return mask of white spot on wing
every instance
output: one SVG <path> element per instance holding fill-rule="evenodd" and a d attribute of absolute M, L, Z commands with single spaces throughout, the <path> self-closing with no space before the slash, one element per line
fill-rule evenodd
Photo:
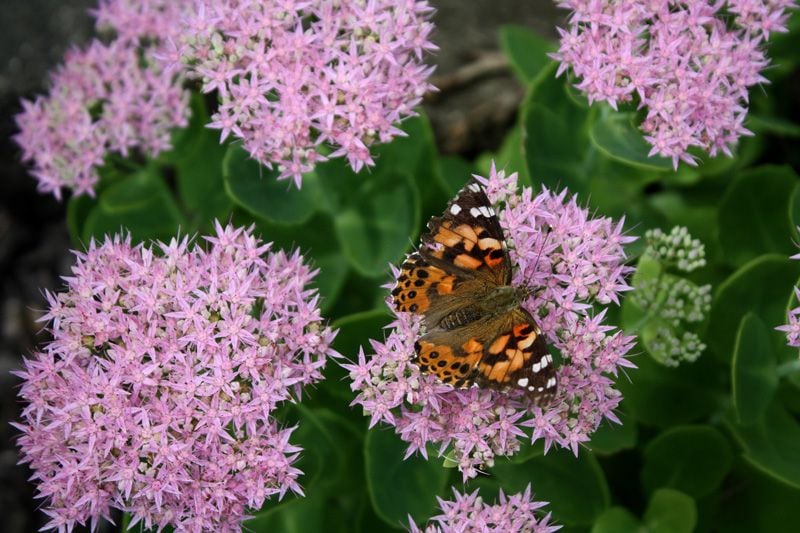
<path fill-rule="evenodd" d="M 549 378 L 546 384 L 546 388 L 549 388 L 547 389 L 554 387 L 556 384 L 556 379 L 554 378 Z"/>
<path fill-rule="evenodd" d="M 518 385 L 522 387 L 526 387 L 527 386 L 529 381 L 527 377 L 526 378 L 522 378 L 517 381 Z"/>
<path fill-rule="evenodd" d="M 477 218 L 481 214 L 479 208 L 475 207 L 474 207 L 470 209 L 470 215 L 473 217 Z"/>
<path fill-rule="evenodd" d="M 456 215 L 460 212 L 462 208 L 457 204 L 453 204 L 450 209 L 451 214 Z"/>
<path fill-rule="evenodd" d="M 479 192 L 480 190 L 480 186 L 476 183 L 471 183 L 468 187 L 468 189 L 474 192 Z"/>

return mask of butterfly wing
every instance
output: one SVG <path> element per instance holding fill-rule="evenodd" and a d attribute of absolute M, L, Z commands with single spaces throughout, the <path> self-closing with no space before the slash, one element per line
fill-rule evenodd
<path fill-rule="evenodd" d="M 452 330 L 437 329 L 422 336 L 416 345 L 417 363 L 422 371 L 435 374 L 442 382 L 458 387 L 468 387 L 474 384 L 503 391 L 517 388 L 523 390 L 535 403 L 544 404 L 553 396 L 557 387 L 557 382 L 553 360 L 540 329 L 533 318 L 527 311 L 518 308 L 502 316 L 491 318 L 480 318 Z"/>
<path fill-rule="evenodd" d="M 483 346 L 482 355 L 478 363 L 475 380 L 478 385 L 501 389 L 520 388 L 537 404 L 544 405 L 552 398 L 557 388 L 557 379 L 553 360 L 541 331 L 532 316 L 525 309 L 517 308 L 496 320 L 489 329 L 495 334 Z"/>
<path fill-rule="evenodd" d="M 421 254 L 432 263 L 438 266 L 469 272 L 493 285 L 508 285 L 511 281 L 511 269 L 503 232 L 495 212 L 482 186 L 477 181 L 471 180 L 448 205 L 442 217 L 433 217 L 428 224 L 428 232 L 422 235 L 422 241 L 425 247 L 420 250 Z"/>

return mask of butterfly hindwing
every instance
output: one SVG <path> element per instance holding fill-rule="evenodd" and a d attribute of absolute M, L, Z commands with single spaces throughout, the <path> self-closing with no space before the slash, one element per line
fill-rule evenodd
<path fill-rule="evenodd" d="M 546 402 L 554 394 L 557 383 L 553 360 L 541 331 L 533 318 L 528 312 L 520 308 L 516 308 L 495 325 L 502 323 L 500 327 L 495 326 L 495 334 L 485 345 L 477 370 L 476 381 L 480 384 L 499 389 L 519 388 L 539 403 Z"/>

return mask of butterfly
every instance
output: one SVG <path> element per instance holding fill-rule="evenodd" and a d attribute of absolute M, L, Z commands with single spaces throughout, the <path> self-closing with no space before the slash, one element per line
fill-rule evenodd
<path fill-rule="evenodd" d="M 425 373 L 432 373 L 441 381 L 457 388 L 476 386 L 505 390 L 520 388 L 535 404 L 546 405 L 557 391 L 557 380 L 552 358 L 542 333 L 533 316 L 520 306 L 533 290 L 512 284 L 512 267 L 504 234 L 496 214 L 481 184 L 473 179 L 452 200 L 441 217 L 433 217 L 427 225 L 428 231 L 422 235 L 419 249 L 407 257 L 402 266 L 391 294 L 395 310 L 422 315 L 421 335 L 415 344 L 414 362 Z"/>

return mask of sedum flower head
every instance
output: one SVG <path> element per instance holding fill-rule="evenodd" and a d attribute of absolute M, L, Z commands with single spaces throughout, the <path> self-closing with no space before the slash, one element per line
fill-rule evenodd
<path fill-rule="evenodd" d="M 641 128 L 652 147 L 650 155 L 658 154 L 672 159 L 676 168 L 679 160 L 696 165 L 695 159 L 689 152 L 690 147 L 698 147 L 713 156 L 720 152 L 730 155 L 730 148 L 743 135 L 752 135 L 743 125 L 747 112 L 749 87 L 768 81 L 760 74 L 769 64 L 764 52 L 766 41 L 772 32 L 785 32 L 788 15 L 785 11 L 795 5 L 794 0 L 738 0 L 716 1 L 705 0 L 638 2 L 623 2 L 607 0 L 559 0 L 558 5 L 571 11 L 568 29 L 560 29 L 560 49 L 553 57 L 561 62 L 559 74 L 570 67 L 579 81 L 576 86 L 585 93 L 590 101 L 604 101 L 616 109 L 618 103 L 635 101 L 647 112 Z"/>
<path fill-rule="evenodd" d="M 787 324 L 776 327 L 776 330 L 784 332 L 787 337 L 787 345 L 794 347 L 800 347 L 800 305 L 789 310 L 787 316 Z M 795 287 L 794 292 L 794 296 L 797 301 L 800 301 L 800 289 Z M 791 259 L 800 259 L 800 253 L 791 256 Z M 800 226 L 796 229 L 800 232 Z"/>
<path fill-rule="evenodd" d="M 800 306 L 796 306 L 788 311 L 788 323 L 777 327 L 776 329 L 785 333 L 787 337 L 787 345 L 794 347 L 800 347 Z M 796 286 L 794 290 L 794 295 L 797 300 L 800 301 L 800 290 Z"/>
<path fill-rule="evenodd" d="M 29 463 L 51 520 L 45 528 L 69 531 L 76 525 L 109 517 L 112 507 L 129 513 L 146 528 L 172 526 L 178 531 L 238 531 L 248 508 L 257 509 L 271 496 L 281 497 L 288 491 L 302 493 L 296 478 L 302 473 L 293 465 L 301 450 L 288 441 L 295 428 L 282 428 L 272 415 L 278 404 L 299 397 L 304 386 L 319 380 L 335 333 L 321 321 L 316 292 L 307 287 L 314 275 L 299 253 L 273 252 L 247 229 L 217 226 L 214 234 L 205 238 L 207 246 L 192 245 L 187 238 L 150 246 L 132 246 L 129 238 L 107 238 L 101 245 L 93 241 L 86 253 L 79 253 L 65 292 L 47 295 L 49 309 L 45 317 L 53 339 L 23 364 L 20 398 L 27 403 L 17 426 L 23 462 Z"/>
<path fill-rule="evenodd" d="M 517 194 L 517 173 L 508 176 L 492 168 L 489 180 L 478 177 L 494 205 L 508 241 L 511 259 L 515 267 L 514 284 L 532 286 L 536 291 L 523 305 L 538 321 L 551 346 L 560 352 L 562 361 L 558 370 L 559 390 L 549 408 L 534 407 L 516 391 L 505 393 L 481 388 L 455 389 L 436 381 L 433 375 L 423 374 L 411 360 L 421 321 L 407 313 L 397 314 L 385 341 L 371 340 L 369 358 L 362 349 L 357 362 L 345 366 L 352 380 L 351 388 L 359 393 L 354 401 L 371 417 L 370 427 L 381 421 L 393 425 L 401 438 L 408 443 L 407 456 L 417 451 L 427 458 L 427 445 L 434 445 L 459 467 L 465 478 L 476 476 L 479 466 L 491 466 L 496 455 L 512 455 L 519 450 L 521 439 L 543 440 L 546 448 L 554 444 L 572 449 L 574 454 L 605 417 L 618 422 L 614 412 L 622 396 L 612 385 L 620 367 L 633 365 L 625 357 L 635 339 L 604 323 L 607 303 L 618 303 L 618 294 L 630 288 L 624 279 L 632 268 L 626 266 L 623 245 L 635 239 L 622 234 L 622 221 L 593 217 L 564 191 L 557 193 L 544 189 L 536 196 L 528 186 Z"/>
<path fill-rule="evenodd" d="M 647 230 L 645 234 L 645 239 L 647 243 L 647 253 L 667 267 L 674 267 L 683 272 L 690 272 L 706 265 L 705 252 L 705 247 L 699 239 L 694 239 L 688 232 L 688 228 L 681 226 L 674 226 L 667 235 L 659 228 Z"/>
<path fill-rule="evenodd" d="M 187 125 L 188 116 L 188 93 L 182 89 L 180 76 L 161 68 L 156 60 L 164 43 L 162 32 L 172 24 L 179 6 L 186 6 L 189 0 L 137 2 L 108 0 L 101 3 L 97 11 L 98 28 L 115 32 L 113 39 L 107 43 L 95 40 L 86 48 L 73 50 L 66 54 L 64 62 L 52 75 L 50 93 L 22 103 L 23 110 L 15 117 L 19 132 L 14 138 L 22 150 L 22 159 L 30 163 L 40 191 L 61 198 L 62 189 L 71 189 L 76 194 L 92 194 L 99 179 L 98 169 L 108 154 L 115 153 L 126 157 L 136 150 L 151 158 L 171 148 L 171 129 Z"/>
<path fill-rule="evenodd" d="M 676 367 L 683 362 L 695 362 L 707 347 L 697 334 L 686 329 L 704 321 L 711 308 L 711 284 L 700 286 L 685 278 L 666 272 L 672 270 L 687 273 L 706 265 L 704 244 L 690 235 L 685 227 L 675 226 L 668 234 L 659 229 L 651 229 L 644 234 L 647 244 L 639 266 L 649 272 L 655 264 L 656 272 L 639 276 L 629 301 L 644 313 L 642 339 L 650 354 L 658 361 L 667 366 Z"/>
<path fill-rule="evenodd" d="M 344 156 L 355 171 L 374 164 L 370 151 L 373 144 L 386 142 L 404 133 L 395 126 L 404 118 L 412 115 L 423 94 L 431 88 L 427 80 L 433 69 L 422 64 L 423 52 L 436 48 L 429 42 L 431 8 L 426 0 L 363 0 L 340 2 L 325 0 L 262 2 L 242 0 L 200 0 L 197 12 L 186 22 L 178 54 L 202 83 L 204 92 L 217 91 L 219 106 L 209 127 L 221 130 L 221 140 L 231 135 L 240 139 L 253 158 L 271 168 L 276 164 L 280 178 L 292 178 L 299 187 L 302 174 L 313 169 L 316 163 L 331 157 Z M 323 156 L 322 144 L 333 149 Z"/>
<path fill-rule="evenodd" d="M 484 502 L 477 489 L 471 494 L 461 494 L 453 487 L 454 502 L 437 497 L 441 513 L 433 517 L 423 531 L 410 520 L 410 532 L 415 533 L 456 533 L 523 532 L 538 533 L 551 533 L 562 528 L 550 522 L 551 514 L 542 515 L 541 508 L 547 505 L 547 502 L 537 502 L 533 498 L 529 484 L 524 492 L 507 496 L 500 490 L 498 503 L 492 505 Z"/>

